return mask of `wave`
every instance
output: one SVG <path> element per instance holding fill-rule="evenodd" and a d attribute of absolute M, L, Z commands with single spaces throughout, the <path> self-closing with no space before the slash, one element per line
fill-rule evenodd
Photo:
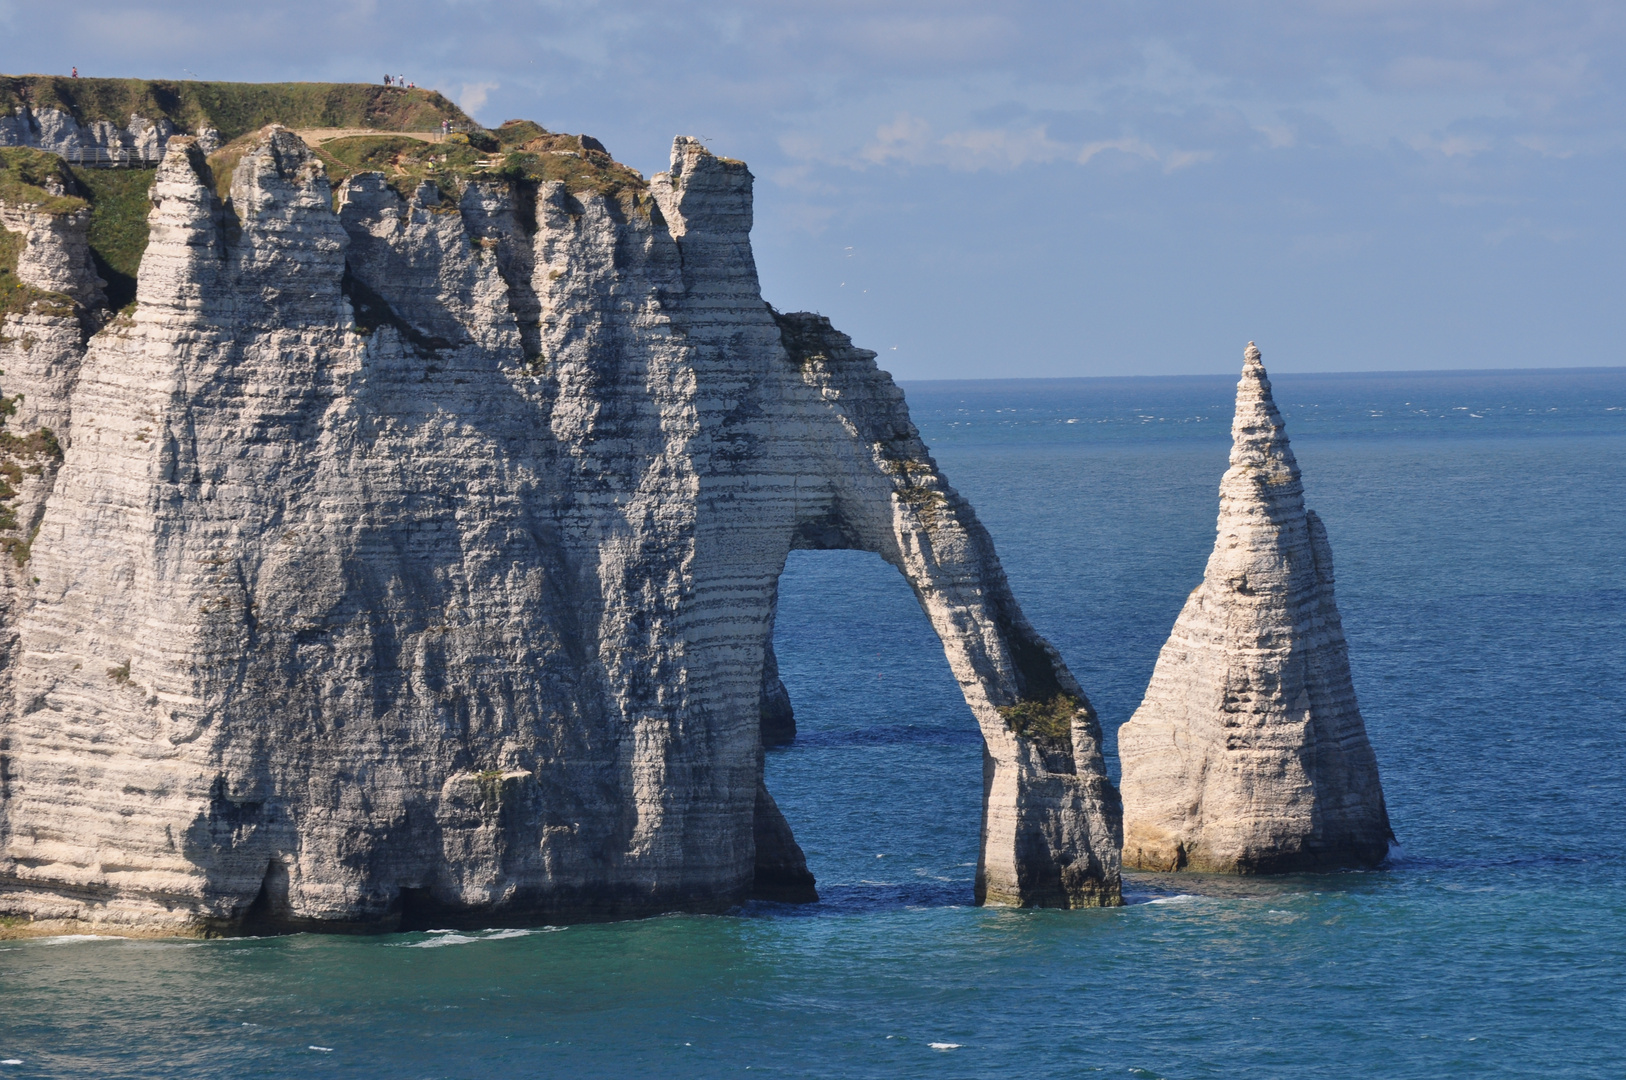
<path fill-rule="evenodd" d="M 39 943 L 45 945 L 61 945 L 88 942 L 121 942 L 127 939 L 108 935 L 86 934 L 69 934 L 41 938 Z"/>
<path fill-rule="evenodd" d="M 389 942 L 389 947 L 416 948 L 435 948 L 512 939 L 566 930 L 565 926 L 544 926 L 532 928 L 506 928 L 466 933 L 455 930 L 431 930 L 426 932 L 430 937 L 425 940 L 409 942 Z"/>

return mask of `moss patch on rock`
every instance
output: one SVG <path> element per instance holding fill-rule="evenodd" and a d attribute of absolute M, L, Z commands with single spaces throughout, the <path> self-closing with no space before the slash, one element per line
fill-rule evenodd
<path fill-rule="evenodd" d="M 1060 693 L 1045 701 L 1022 700 L 1013 705 L 998 707 L 998 711 L 1012 731 L 1020 737 L 1057 742 L 1070 741 L 1073 717 L 1082 706 L 1081 702 L 1070 694 Z"/>
<path fill-rule="evenodd" d="M 24 235 L 0 228 L 0 325 L 7 316 L 35 311 L 56 315 L 71 315 L 75 309 L 73 299 L 63 294 L 39 289 L 22 281 L 18 275 L 18 265 L 25 243 Z"/>
<path fill-rule="evenodd" d="M 59 441 L 49 429 L 41 428 L 26 436 L 19 436 L 6 429 L 6 421 L 16 413 L 17 396 L 0 397 L 0 532 L 10 532 L 20 527 L 16 508 L 25 476 L 41 476 L 47 466 L 53 467 L 62 463 L 63 453 Z M 0 537 L 0 549 L 11 555 L 20 567 L 27 560 L 33 536 L 17 536 Z"/>

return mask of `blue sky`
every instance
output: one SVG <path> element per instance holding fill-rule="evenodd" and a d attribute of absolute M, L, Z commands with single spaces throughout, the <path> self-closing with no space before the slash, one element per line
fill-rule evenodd
<path fill-rule="evenodd" d="M 755 243 L 765 296 L 779 308 L 824 311 L 902 378 L 1157 374 L 1232 371 L 1252 338 L 1280 371 L 1614 365 L 1626 363 L 1626 232 L 1621 206 L 1626 152 L 1626 4 L 1462 0 L 1259 0 L 1239 3 L 847 2 L 520 3 L 513 0 L 198 2 L 83 0 L 61 6 L 0 0 L 0 70 L 251 80 L 378 80 L 386 70 L 443 90 L 485 123 L 526 116 L 556 130 L 591 133 L 646 175 L 664 167 L 672 134 L 697 134 L 718 152 L 747 160 L 758 180 Z"/>

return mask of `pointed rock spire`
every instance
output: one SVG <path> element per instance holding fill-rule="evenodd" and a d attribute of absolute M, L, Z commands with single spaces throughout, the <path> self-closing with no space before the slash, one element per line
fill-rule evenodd
<path fill-rule="evenodd" d="M 1119 734 L 1125 831 L 1124 866 L 1143 869 L 1262 873 L 1374 864 L 1384 859 L 1392 837 L 1375 760 L 1354 695 L 1341 623 L 1334 600 L 1332 561 L 1325 530 L 1314 513 L 1305 509 L 1299 472 L 1257 347 L 1250 341 L 1237 391 L 1230 466 L 1221 482 L 1217 537 L 1202 584 L 1191 594 L 1161 653 L 1144 701 Z"/>
<path fill-rule="evenodd" d="M 148 322 L 177 323 L 197 319 L 214 298 L 222 254 L 220 230 L 222 208 L 212 186 L 205 179 L 209 172 L 205 156 L 192 136 L 172 136 L 150 192 L 152 207 L 148 220 L 149 236 L 137 277 L 138 318 Z"/>

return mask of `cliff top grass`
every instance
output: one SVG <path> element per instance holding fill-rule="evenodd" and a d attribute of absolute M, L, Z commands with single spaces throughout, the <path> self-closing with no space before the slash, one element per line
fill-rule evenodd
<path fill-rule="evenodd" d="M 195 133 L 208 126 L 217 129 L 225 142 L 276 121 L 290 128 L 369 128 L 384 131 L 438 131 L 444 119 L 460 127 L 479 127 L 453 103 L 436 91 L 349 83 L 252 83 L 60 77 L 44 75 L 0 76 L 0 111 L 13 112 L 24 103 L 35 109 L 56 108 L 70 113 L 83 124 L 106 120 L 124 128 L 134 113 L 153 121 L 165 116 L 184 130 Z"/>
<path fill-rule="evenodd" d="M 471 180 L 504 180 L 536 183 L 561 180 L 571 193 L 589 192 L 641 206 L 649 186 L 642 175 L 616 161 L 592 138 L 550 132 L 533 122 L 514 120 L 494 130 L 453 134 L 444 141 L 430 143 L 400 135 L 366 135 L 337 139 L 323 144 L 317 151 L 335 185 L 354 172 L 382 171 L 391 186 L 407 198 L 424 179 L 433 182 L 444 191 L 455 192 Z M 221 167 L 231 164 L 228 147 L 210 160 L 218 175 Z"/>
<path fill-rule="evenodd" d="M 616 161 L 591 137 L 554 133 L 531 121 L 515 120 L 486 131 L 438 92 L 364 84 L 183 82 L 0 75 L 0 110 L 11 111 L 22 105 L 69 110 L 82 124 L 106 119 L 125 126 L 132 112 L 153 120 L 166 116 L 188 133 L 214 126 L 227 144 L 208 158 L 220 197 L 228 197 L 233 170 L 267 124 L 278 123 L 295 130 L 372 128 L 379 133 L 330 140 L 316 149 L 334 185 L 358 171 L 379 171 L 406 198 L 426 179 L 453 195 L 471 180 L 561 181 L 571 193 L 592 192 L 620 202 L 630 211 L 649 213 L 648 184 L 640 174 Z M 70 166 L 56 155 L 29 148 L 0 148 L 0 200 L 32 204 L 47 213 L 66 213 L 90 205 L 89 242 L 112 309 L 122 309 L 134 300 L 136 276 L 146 244 L 153 168 L 104 169 Z M 17 282 L 15 272 L 21 237 L 12 242 L 0 230 L 0 307 L 20 311 L 46 296 Z M 431 142 L 409 133 L 440 133 L 443 119 L 464 130 Z"/>
<path fill-rule="evenodd" d="M 23 147 L 0 148 L 0 199 L 14 206 L 30 204 L 46 214 L 67 214 L 84 207 L 87 201 L 74 196 L 77 185 L 71 173 L 61 158 L 54 154 Z"/>

